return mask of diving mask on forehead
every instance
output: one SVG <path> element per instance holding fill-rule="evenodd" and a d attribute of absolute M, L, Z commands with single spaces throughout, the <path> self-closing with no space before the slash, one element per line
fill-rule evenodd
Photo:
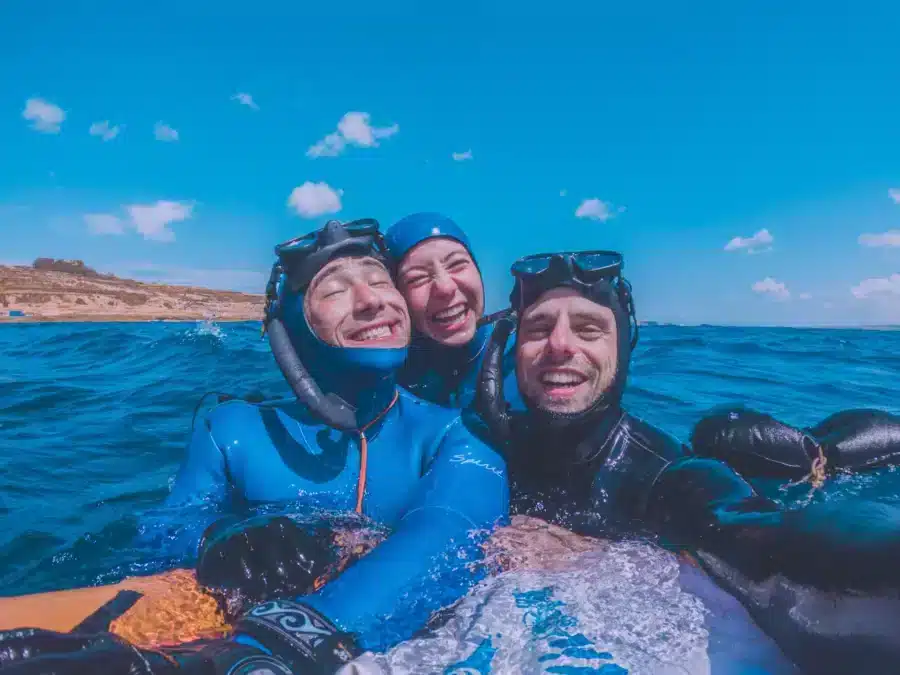
<path fill-rule="evenodd" d="M 355 409 L 334 392 L 324 394 L 300 358 L 285 323 L 283 303 L 286 293 L 302 296 L 317 273 L 331 261 L 339 257 L 354 256 L 369 256 L 387 264 L 387 252 L 377 219 L 366 218 L 344 223 L 332 219 L 321 229 L 287 241 L 275 247 L 276 261 L 273 265 L 266 291 L 266 302 L 263 324 L 263 334 L 267 334 L 275 360 L 298 400 L 327 425 L 343 431 L 354 430 L 359 427 Z M 307 346 L 314 345 L 321 349 L 327 349 L 301 316 L 302 326 L 295 326 L 302 334 L 298 336 Z"/>
<path fill-rule="evenodd" d="M 336 257 L 354 255 L 369 256 L 377 259 L 387 266 L 388 252 L 377 220 L 370 218 L 366 218 L 345 223 L 335 220 L 328 221 L 322 229 L 287 241 L 275 247 L 275 252 L 293 291 L 304 292 L 314 277 L 328 262 Z"/>
<path fill-rule="evenodd" d="M 481 323 L 491 322 L 496 324 L 484 358 L 476 394 L 475 407 L 494 432 L 502 437 L 507 437 L 510 431 L 510 415 L 503 391 L 502 363 L 509 337 L 517 327 L 519 315 L 547 291 L 562 287 L 571 288 L 590 300 L 611 309 L 616 319 L 618 333 L 619 357 L 615 379 L 608 392 L 586 411 L 568 416 L 557 415 L 560 424 L 577 422 L 597 414 L 620 399 L 624 385 L 630 355 L 637 343 L 639 331 L 630 283 L 622 276 L 624 261 L 622 254 L 614 251 L 592 250 L 593 251 L 545 253 L 526 256 L 513 263 L 510 270 L 516 281 L 510 296 L 510 308 L 484 318 Z"/>
<path fill-rule="evenodd" d="M 519 312 L 532 304 L 544 293 L 557 287 L 569 287 L 579 292 L 589 299 L 607 307 L 614 308 L 612 303 L 616 302 L 627 315 L 631 326 L 630 342 L 633 349 L 639 336 L 630 284 L 622 275 L 624 262 L 622 254 L 614 251 L 596 250 L 597 251 L 549 253 L 532 255 L 520 259 L 512 265 L 511 272 L 516 280 L 510 299 L 512 310 Z"/>

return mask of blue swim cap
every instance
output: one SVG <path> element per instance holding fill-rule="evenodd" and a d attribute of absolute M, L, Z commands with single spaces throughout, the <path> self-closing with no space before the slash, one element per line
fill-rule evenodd
<path fill-rule="evenodd" d="M 444 237 L 453 239 L 465 246 L 474 262 L 475 259 L 468 238 L 462 229 L 450 218 L 437 213 L 423 212 L 411 214 L 399 220 L 390 227 L 385 234 L 385 242 L 395 264 L 399 264 L 408 251 L 423 241 L 431 238 Z"/>

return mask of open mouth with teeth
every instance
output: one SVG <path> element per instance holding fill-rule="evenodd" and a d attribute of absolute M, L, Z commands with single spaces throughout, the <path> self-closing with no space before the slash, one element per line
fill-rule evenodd
<path fill-rule="evenodd" d="M 573 394 L 582 386 L 587 383 L 588 377 L 576 371 L 570 370 L 551 370 L 543 372 L 540 376 L 540 382 L 545 393 L 553 397 L 566 397 Z"/>
<path fill-rule="evenodd" d="M 356 331 L 347 334 L 346 337 L 349 342 L 364 344 L 377 343 L 397 338 L 400 325 L 399 322 L 388 322 L 385 321 L 370 325 Z"/>
<path fill-rule="evenodd" d="M 465 326 L 470 313 L 469 304 L 464 302 L 456 304 L 432 314 L 429 321 L 443 331 L 455 331 Z"/>

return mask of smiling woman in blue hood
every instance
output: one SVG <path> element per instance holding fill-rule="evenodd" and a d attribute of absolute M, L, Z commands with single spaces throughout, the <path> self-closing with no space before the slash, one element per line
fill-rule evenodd
<path fill-rule="evenodd" d="M 408 305 L 413 327 L 408 359 L 397 375 L 399 383 L 420 397 L 443 406 L 464 408 L 472 401 L 485 348 L 494 324 L 478 325 L 486 307 L 483 280 L 467 235 L 452 219 L 437 213 L 415 213 L 398 220 L 386 233 L 386 243 L 396 268 L 397 284 Z M 516 377 L 514 359 L 511 349 L 504 360 L 503 374 L 508 378 Z M 507 391 L 518 391 L 512 384 Z"/>

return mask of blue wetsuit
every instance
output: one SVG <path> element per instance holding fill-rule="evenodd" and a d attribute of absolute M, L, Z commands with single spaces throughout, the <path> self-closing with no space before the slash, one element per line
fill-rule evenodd
<path fill-rule="evenodd" d="M 305 552 L 294 548 L 272 569 L 264 566 L 277 546 L 252 547 L 261 530 L 297 537 L 290 520 L 276 515 L 267 525 L 234 529 L 227 518 L 206 529 L 200 559 L 237 565 L 240 575 L 268 591 L 281 592 L 237 616 L 233 637 L 169 656 L 135 648 L 103 633 L 75 638 L 27 630 L 0 635 L 6 655 L 16 661 L 29 660 L 28 672 L 40 672 L 46 654 L 55 673 L 61 644 L 70 672 L 90 671 L 94 661 L 119 664 L 115 672 L 272 673 L 332 672 L 363 649 L 384 649 L 422 629 L 430 615 L 462 597 L 481 575 L 475 567 L 483 538 L 508 515 L 509 491 L 504 460 L 463 425 L 458 412 L 430 404 L 396 387 L 396 372 L 407 356 L 407 347 L 344 347 L 323 342 L 306 321 L 305 294 L 321 269 L 341 257 L 367 257 L 387 267 L 386 250 L 374 220 L 365 219 L 345 224 L 330 220 L 321 230 L 280 244 L 266 291 L 266 327 L 275 359 L 297 400 L 260 405 L 238 400 L 222 402 L 200 418 L 166 504 L 167 508 L 197 503 L 216 506 L 258 504 L 358 512 L 392 529 L 390 535 L 366 555 L 318 588 L 319 577 L 311 584 L 268 584 L 286 576 L 285 567 L 307 573 Z M 353 313 L 331 319 L 380 320 L 386 297 L 372 291 L 388 286 L 383 275 L 374 275 L 326 293 L 325 298 L 369 283 L 369 295 L 349 295 Z M 183 544 L 202 517 L 173 537 Z M 243 544 L 253 559 L 230 555 Z"/>
<path fill-rule="evenodd" d="M 398 382 L 421 398 L 446 407 L 465 408 L 473 401 L 485 349 L 494 326 L 490 324 L 479 328 L 470 342 L 461 346 L 447 346 L 414 331 L 407 359 L 398 372 Z M 413 248 L 422 242 L 434 238 L 447 238 L 455 240 L 464 246 L 477 266 L 477 262 L 467 236 L 455 222 L 445 216 L 434 213 L 415 213 L 403 218 L 390 227 L 384 236 L 395 265 L 399 265 L 404 256 Z M 502 365 L 508 394 L 516 406 L 518 391 L 515 380 L 514 340 L 505 352 Z"/>
<path fill-rule="evenodd" d="M 277 289 L 278 311 L 289 331 L 292 344 L 321 389 L 339 397 L 354 408 L 359 431 L 340 431 L 325 425 L 297 401 L 265 406 L 235 400 L 218 405 L 198 420 L 185 458 L 167 502 L 170 506 L 198 500 L 229 505 L 292 502 L 333 511 L 358 511 L 393 530 L 389 538 L 331 582 L 302 599 L 345 631 L 355 633 L 361 646 L 372 648 L 404 639 L 421 627 L 431 612 L 460 597 L 475 580 L 470 572 L 459 572 L 459 560 L 446 557 L 436 565 L 435 557 L 466 545 L 469 531 L 491 527 L 508 514 L 508 487 L 503 459 L 462 425 L 458 413 L 423 401 L 396 386 L 396 372 L 406 356 L 407 349 L 342 348 L 326 344 L 315 335 L 305 320 L 303 293 L 290 289 L 283 277 Z M 431 591 L 405 611 L 394 611 L 398 603 L 419 585 Z M 442 583 L 425 583 L 437 574 Z M 383 619 L 390 613 L 397 617 L 390 622 Z M 364 449 L 367 468 L 362 476 Z M 361 503 L 357 495 L 364 485 Z"/>
<path fill-rule="evenodd" d="M 413 335 L 408 358 L 398 373 L 398 382 L 419 397 L 440 405 L 456 408 L 466 408 L 473 402 L 484 350 L 494 326 L 489 324 L 479 328 L 471 341 L 462 347 L 448 347 L 421 335 Z M 514 345 L 505 351 L 503 362 L 506 390 L 510 393 L 515 406 L 518 389 L 516 382 Z"/>
<path fill-rule="evenodd" d="M 322 612 L 343 629 L 360 635 L 360 642 L 369 648 L 368 637 L 380 642 L 372 631 L 382 617 L 392 611 L 399 598 L 425 575 L 434 573 L 432 558 L 447 550 L 453 541 L 461 546 L 468 531 L 492 526 L 507 513 L 508 490 L 503 460 L 462 426 L 458 413 L 429 404 L 400 389 L 396 403 L 365 432 L 368 457 L 362 513 L 394 529 L 391 536 L 348 570 L 303 601 Z M 351 512 L 356 506 L 361 464 L 360 440 L 356 434 L 338 432 L 312 420 L 296 402 L 279 406 L 230 401 L 213 408 L 198 424 L 168 502 L 174 505 L 200 497 L 213 501 L 284 502 L 302 500 L 317 508 Z M 415 612 L 421 621 L 447 600 L 435 595 L 432 605 Z M 400 629 L 416 630 L 414 617 L 407 615 Z M 404 636 L 380 634 L 390 641 Z"/>

